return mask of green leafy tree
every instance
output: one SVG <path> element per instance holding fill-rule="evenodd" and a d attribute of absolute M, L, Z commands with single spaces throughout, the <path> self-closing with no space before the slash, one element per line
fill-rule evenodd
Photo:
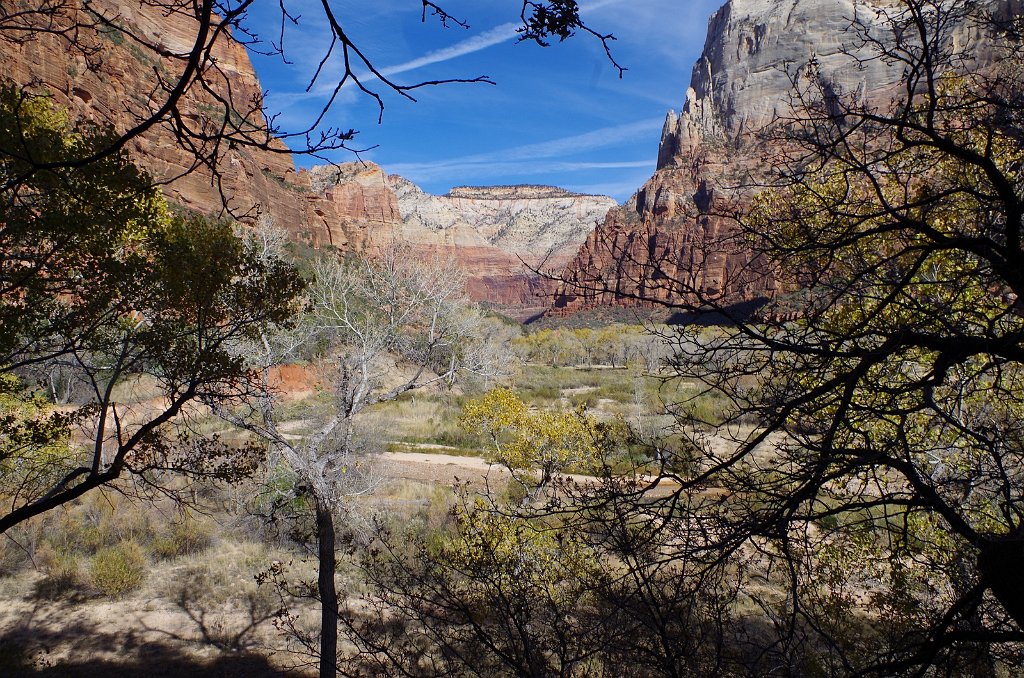
<path fill-rule="evenodd" d="M 286 261 L 261 259 L 254 243 L 237 235 L 229 223 L 173 215 L 146 175 L 119 152 L 77 167 L 70 160 L 106 147 L 106 133 L 73 127 L 47 100 L 7 87 L 0 89 L 0 184 L 7 187 L 0 197 L 0 375 L 4 380 L 4 444 L 0 463 L 5 509 L 0 515 L 0 532 L 130 472 L 154 483 L 165 470 L 191 475 L 231 477 L 252 465 L 214 438 L 189 434 L 184 415 L 189 404 L 214 403 L 240 396 L 247 388 L 248 371 L 233 347 L 270 327 L 290 324 L 302 283 Z M 41 405 L 29 382 L 13 380 L 56 362 L 71 368 L 85 385 L 85 396 L 70 409 L 53 410 Z M 130 393 L 140 383 L 153 390 L 144 400 Z M 27 173 L 27 180 L 5 181 Z"/>
<path fill-rule="evenodd" d="M 510 514 L 482 499 L 461 495 L 445 524 L 428 533 L 408 525 L 378 531 L 380 547 L 366 556 L 362 564 L 370 594 L 344 611 L 343 628 L 352 648 L 347 657 L 349 667 L 393 675 L 587 675 L 613 628 L 605 627 L 594 594 L 604 575 L 596 554 L 578 535 L 556 529 L 553 523 Z"/>
<path fill-rule="evenodd" d="M 459 422 L 466 431 L 483 435 L 490 441 L 492 448 L 487 454 L 488 459 L 507 468 L 515 480 L 527 489 L 527 500 L 543 492 L 558 473 L 568 470 L 586 471 L 598 468 L 606 459 L 603 454 L 610 439 L 625 437 L 626 429 L 622 422 L 600 422 L 580 409 L 568 412 L 532 410 L 508 388 L 495 388 L 479 399 L 467 402 Z M 533 477 L 536 472 L 540 473 L 539 480 Z"/>
<path fill-rule="evenodd" d="M 656 538 L 675 542 L 686 538 L 688 530 L 683 524 L 643 520 L 644 486 L 633 477 L 615 475 L 606 466 L 588 480 L 551 482 L 543 501 L 523 501 L 490 493 L 475 494 L 468 485 L 459 488 L 446 513 L 435 508 L 426 515 L 377 526 L 373 548 L 358 559 L 368 591 L 345 608 L 341 626 L 351 648 L 346 659 L 350 671 L 411 675 L 626 675 L 728 675 L 745 667 L 741 643 L 751 627 L 736 623 L 735 591 L 721 571 L 709 575 L 700 564 L 667 559 L 651 543 Z M 596 422 L 571 411 L 546 417 L 537 412 L 522 411 L 508 392 L 495 391 L 467 406 L 467 418 L 498 431 L 497 455 L 517 459 L 515 474 L 528 465 L 535 475 L 542 460 L 530 445 L 532 427 L 543 441 L 577 438 L 588 459 L 620 457 L 625 440 Z M 528 417 L 536 421 L 513 432 L 505 427 Z M 548 429 L 567 425 L 563 436 Z M 510 455 L 517 442 L 528 447 Z"/>

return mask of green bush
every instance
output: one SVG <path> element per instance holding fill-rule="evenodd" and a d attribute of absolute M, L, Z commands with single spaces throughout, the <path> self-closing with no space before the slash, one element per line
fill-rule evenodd
<path fill-rule="evenodd" d="M 213 537 L 209 526 L 186 515 L 185 518 L 172 524 L 168 534 L 155 537 L 152 543 L 152 549 L 155 555 L 161 558 L 169 559 L 185 555 L 197 554 L 206 550 L 212 545 Z"/>
<path fill-rule="evenodd" d="M 45 576 L 37 582 L 34 588 L 34 595 L 40 598 L 55 600 L 80 593 L 86 588 L 79 559 L 75 554 L 62 551 L 48 551 L 41 555 L 42 564 Z"/>
<path fill-rule="evenodd" d="M 478 436 L 470 434 L 460 428 L 447 428 L 447 427 L 438 431 L 433 442 L 437 444 L 463 449 L 474 449 L 478 446 L 479 442 Z"/>
<path fill-rule="evenodd" d="M 118 597 L 141 587 L 145 579 L 147 561 L 142 549 L 135 541 L 124 541 L 113 546 L 101 548 L 96 553 L 91 562 L 90 572 L 92 585 L 102 593 L 110 597 Z"/>
<path fill-rule="evenodd" d="M 513 479 L 509 479 L 504 488 L 501 494 L 501 502 L 508 506 L 516 507 L 521 506 L 528 495 L 529 489 L 522 483 Z"/>
<path fill-rule="evenodd" d="M 113 546 L 121 542 L 132 540 L 147 544 L 154 534 L 154 527 L 146 510 L 137 503 L 128 500 L 114 492 L 98 492 L 84 497 L 69 510 L 63 512 L 52 524 L 47 539 L 55 549 L 90 555 L 105 547 Z"/>

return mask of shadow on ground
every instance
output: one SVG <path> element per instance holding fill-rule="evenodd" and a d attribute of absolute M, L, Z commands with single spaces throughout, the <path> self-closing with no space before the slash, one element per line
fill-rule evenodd
<path fill-rule="evenodd" d="M 3 675 L 16 676 L 56 678 L 98 678 L 102 677 L 135 678 L 190 678 L 209 677 L 232 678 L 274 678 L 299 675 L 281 671 L 269 665 L 266 659 L 255 655 L 225 656 L 210 662 L 201 662 L 172 652 L 155 652 L 145 659 L 127 663 L 96 660 L 77 663 L 63 663 L 49 667 L 24 667 Z"/>
<path fill-rule="evenodd" d="M 16 676 L 58 678 L 98 678 L 102 677 L 177 678 L 221 677 L 226 678 L 269 678 L 296 677 L 302 674 L 284 671 L 271 665 L 266 658 L 256 653 L 243 651 L 218 653 L 208 647 L 201 652 L 189 651 L 198 645 L 172 641 L 155 641 L 146 636 L 144 627 L 124 633 L 105 632 L 76 619 L 76 608 L 70 605 L 59 618 L 47 613 L 45 621 L 36 614 L 28 614 L 17 627 L 0 635 L 0 676 Z M 54 657 L 65 648 L 74 648 L 69 659 Z"/>

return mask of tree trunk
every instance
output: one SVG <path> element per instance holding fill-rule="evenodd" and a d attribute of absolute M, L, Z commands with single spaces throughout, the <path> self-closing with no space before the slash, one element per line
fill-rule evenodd
<path fill-rule="evenodd" d="M 335 550 L 335 535 L 334 518 L 329 507 L 317 498 L 316 505 L 316 521 L 318 540 L 318 590 L 321 606 L 320 662 L 319 669 L 320 678 L 335 678 L 337 670 L 338 626 L 338 598 L 335 580 L 336 561 Z"/>
<path fill-rule="evenodd" d="M 1016 535 L 1006 537 L 985 539 L 980 545 L 980 551 L 978 562 L 984 582 L 1014 620 L 1020 629 L 1024 631 L 1024 581 L 1021 577 L 1021 571 L 1024 566 L 1024 537 Z"/>

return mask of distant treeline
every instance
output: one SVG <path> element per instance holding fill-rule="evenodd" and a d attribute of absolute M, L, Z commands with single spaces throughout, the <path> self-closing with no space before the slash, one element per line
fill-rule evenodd
<path fill-rule="evenodd" d="M 613 324 L 600 328 L 564 328 L 539 330 L 513 340 L 513 348 L 526 362 L 561 367 L 571 367 L 606 366 L 614 368 L 640 363 L 648 373 L 657 371 L 665 358 L 671 354 L 670 348 L 664 340 L 640 325 Z"/>

